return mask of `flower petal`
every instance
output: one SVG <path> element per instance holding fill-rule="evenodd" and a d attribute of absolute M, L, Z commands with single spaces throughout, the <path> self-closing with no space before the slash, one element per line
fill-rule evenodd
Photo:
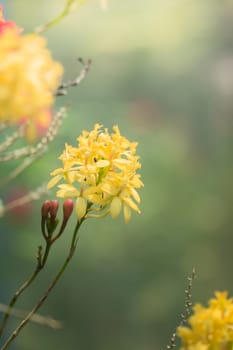
<path fill-rule="evenodd" d="M 56 175 L 58 176 L 53 177 L 49 182 L 47 185 L 48 190 L 49 189 L 55 186 L 62 178 L 62 176 L 60 175 Z"/>
<path fill-rule="evenodd" d="M 106 167 L 110 165 L 110 162 L 107 160 L 99 160 L 96 164 L 97 167 L 100 168 Z"/>
<path fill-rule="evenodd" d="M 131 217 L 131 211 L 129 207 L 130 206 L 125 205 L 124 206 L 123 210 L 125 223 L 128 223 L 130 221 Z"/>

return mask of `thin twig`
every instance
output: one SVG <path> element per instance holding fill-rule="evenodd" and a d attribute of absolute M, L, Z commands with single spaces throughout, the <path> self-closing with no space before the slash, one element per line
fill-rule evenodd
<path fill-rule="evenodd" d="M 29 203 L 32 201 L 37 200 L 43 196 L 43 195 L 48 193 L 47 185 L 46 184 L 42 184 L 42 185 L 38 187 L 33 191 L 29 192 L 29 193 L 6 204 L 1 207 L 0 208 L 0 217 L 1 217 L 11 210 L 15 208 Z"/>
<path fill-rule="evenodd" d="M 30 157 L 25 158 L 22 163 L 18 166 L 4 178 L 0 180 L 0 188 L 4 186 L 14 179 L 37 160 L 43 156 L 46 150 L 44 149 L 42 150 L 36 154 Z"/>
<path fill-rule="evenodd" d="M 12 145 L 19 139 L 23 137 L 23 131 L 25 126 L 24 125 L 20 127 L 9 136 L 6 136 L 6 137 L 5 141 L 0 144 L 0 152 L 2 152 L 4 151 Z"/>
<path fill-rule="evenodd" d="M 62 323 L 48 316 L 43 316 L 39 314 L 34 314 L 30 320 L 30 321 L 43 325 L 50 327 L 54 329 L 61 329 L 62 327 Z M 9 314 L 17 318 L 25 318 L 25 317 L 27 314 L 27 312 L 19 309 L 13 308 L 12 308 Z M 0 312 L 2 312 L 6 313 L 8 309 L 8 306 L 0 303 Z"/>
<path fill-rule="evenodd" d="M 196 273 L 195 268 L 193 268 L 191 276 L 190 276 L 187 278 L 188 282 L 187 287 L 185 290 L 185 308 L 184 313 L 181 314 L 181 320 L 179 326 L 179 327 L 184 325 L 187 321 L 191 313 L 192 301 L 192 296 L 191 291 L 192 293 L 193 282 L 196 277 Z M 177 334 L 176 331 L 172 334 L 169 344 L 166 347 L 167 350 L 173 349 L 175 347 L 175 343 Z"/>
<path fill-rule="evenodd" d="M 27 324 L 40 307 L 42 306 L 47 299 L 53 289 L 56 285 L 58 281 L 59 281 L 65 270 L 72 258 L 76 249 L 78 240 L 77 237 L 78 232 L 80 227 L 82 223 L 85 219 L 84 218 L 80 221 L 78 221 L 73 234 L 71 244 L 68 255 L 60 269 L 43 295 L 39 300 L 32 310 L 28 314 L 25 318 L 13 332 L 8 338 L 1 348 L 0 350 L 6 350 L 13 340 L 18 336 L 21 331 Z"/>
<path fill-rule="evenodd" d="M 2 155 L 0 157 L 0 161 L 4 161 L 15 160 L 23 157 L 28 156 L 34 155 L 47 147 L 47 145 L 53 141 L 58 131 L 63 119 L 65 118 L 67 109 L 63 107 L 57 112 L 53 118 L 52 122 L 45 136 L 41 139 L 39 143 L 34 146 L 29 146 L 18 149 Z"/>
<path fill-rule="evenodd" d="M 181 318 L 182 318 L 180 325 L 181 326 L 182 326 L 187 323 L 188 319 L 191 314 L 192 310 L 191 311 L 192 303 L 192 292 L 193 282 L 196 277 L 196 273 L 195 268 L 193 268 L 191 276 L 186 279 L 188 279 L 188 283 L 187 287 L 185 291 L 185 310 L 183 314 L 181 314 Z"/>
<path fill-rule="evenodd" d="M 56 94 L 56 96 L 62 96 L 67 94 L 67 93 L 66 89 L 70 87 L 74 87 L 80 84 L 85 78 L 87 74 L 90 69 L 91 64 L 91 60 L 89 59 L 86 64 L 81 57 L 77 60 L 83 65 L 83 68 L 79 74 L 76 78 L 69 81 L 65 83 L 62 83 L 58 88 Z"/>
<path fill-rule="evenodd" d="M 74 4 L 74 0 L 68 0 L 65 5 L 64 8 L 60 14 L 53 19 L 46 23 L 42 25 L 41 25 L 34 30 L 37 34 L 40 33 L 41 33 L 54 26 L 58 24 L 61 20 L 72 12 L 72 8 Z M 86 0 L 80 0 L 77 2 L 76 0 L 76 8 L 78 5 L 78 7 L 85 3 Z"/>
<path fill-rule="evenodd" d="M 12 311 L 13 307 L 18 300 L 21 295 L 32 283 L 44 267 L 47 261 L 52 244 L 51 240 L 46 240 L 46 246 L 43 254 L 43 250 L 42 245 L 38 246 L 36 259 L 37 261 L 36 266 L 33 272 L 29 278 L 20 286 L 11 299 L 7 307 L 2 321 L 0 327 L 0 338 L 7 324 L 9 318 L 12 313 Z M 24 318 L 27 316 L 27 312 L 23 314 L 25 315 L 20 318 Z"/>
<path fill-rule="evenodd" d="M 5 314 L 3 319 L 1 323 L 0 332 L 0 338 L 6 326 L 7 322 L 9 318 L 12 313 L 12 309 L 16 302 L 20 296 L 24 291 L 24 290 L 28 288 L 34 280 L 38 274 L 40 272 L 41 268 L 37 266 L 35 270 L 29 279 L 26 280 L 23 284 L 16 292 L 10 301 L 5 311 Z"/>

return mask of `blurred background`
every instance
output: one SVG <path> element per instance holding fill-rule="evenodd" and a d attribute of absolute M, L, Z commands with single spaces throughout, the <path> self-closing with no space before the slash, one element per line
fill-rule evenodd
<path fill-rule="evenodd" d="M 111 129 L 114 124 L 118 124 L 123 135 L 139 143 L 138 150 L 142 164 L 141 172 L 145 187 L 140 191 L 142 215 L 133 215 L 130 224 L 124 225 L 122 216 L 114 221 L 109 218 L 87 222 L 82 228 L 77 254 L 56 289 L 39 313 L 50 315 L 63 322 L 63 330 L 56 331 L 31 323 L 11 347 L 16 350 L 62 349 L 103 350 L 142 350 L 165 349 L 183 311 L 187 279 L 194 266 L 198 274 L 193 287 L 193 301 L 206 303 L 216 290 L 227 290 L 233 295 L 232 263 L 233 225 L 232 205 L 233 199 L 232 183 L 233 167 L 232 161 L 233 107 L 233 2 L 229 0 L 123 0 L 108 0 L 106 11 L 101 8 L 101 1 L 93 0 L 66 18 L 58 25 L 45 33 L 54 58 L 62 62 L 65 68 L 65 80 L 75 77 L 80 69 L 77 57 L 92 58 L 92 69 L 81 86 L 70 90 L 69 95 L 58 99 L 56 108 L 72 101 L 72 106 L 57 139 L 50 147 L 48 154 L 24 173 L 4 191 L 3 196 L 6 200 L 32 189 L 49 179 L 49 173 L 59 166 L 58 157 L 63 149 L 65 141 L 75 146 L 77 137 L 83 129 L 90 130 L 97 121 Z M 1 240 L 0 250 L 1 282 L 0 301 L 6 303 L 16 288 L 32 271 L 35 261 L 36 248 L 42 241 L 39 228 L 41 202 L 16 210 L 2 219 L 0 224 Z M 16 0 L 4 2 L 5 18 L 13 20 L 27 32 L 55 17 L 63 8 L 64 0 L 39 1 Z M 18 306 L 28 310 L 38 298 L 65 257 L 71 237 L 74 220 L 51 254 L 48 266 L 30 291 L 25 294 Z M 55 191 L 48 196 L 53 199 Z"/>

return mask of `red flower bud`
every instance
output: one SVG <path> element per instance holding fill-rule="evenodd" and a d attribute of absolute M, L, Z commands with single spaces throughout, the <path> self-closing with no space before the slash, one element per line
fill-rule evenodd
<path fill-rule="evenodd" d="M 63 206 L 63 221 L 66 222 L 67 222 L 69 218 L 72 213 L 74 206 L 73 200 L 72 199 L 68 199 L 64 201 Z"/>
<path fill-rule="evenodd" d="M 58 233 L 54 238 L 53 236 L 52 243 L 53 243 L 60 237 L 64 230 L 66 226 L 70 216 L 71 216 L 74 206 L 73 200 L 72 199 L 68 199 L 64 201 L 63 206 L 63 219 L 62 224 Z"/>
<path fill-rule="evenodd" d="M 59 202 L 56 200 L 51 200 L 50 203 L 50 214 L 51 222 L 55 221 L 59 205 Z"/>
<path fill-rule="evenodd" d="M 43 202 L 41 209 L 41 215 L 44 220 L 47 218 L 49 210 L 50 210 L 50 202 L 51 201 L 47 200 Z"/>
<path fill-rule="evenodd" d="M 46 239 L 47 236 L 45 226 L 46 226 L 46 222 L 48 218 L 48 214 L 50 210 L 50 206 L 51 202 L 50 204 L 51 201 L 47 200 L 43 202 L 41 209 L 41 230 L 44 237 Z"/>

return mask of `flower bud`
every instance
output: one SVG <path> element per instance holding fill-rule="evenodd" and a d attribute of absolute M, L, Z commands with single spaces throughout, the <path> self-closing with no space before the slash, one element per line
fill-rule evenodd
<path fill-rule="evenodd" d="M 86 199 L 85 199 L 82 197 L 78 197 L 76 201 L 75 208 L 76 213 L 78 217 L 79 221 L 85 216 L 87 208 L 87 203 Z"/>
<path fill-rule="evenodd" d="M 48 215 L 48 214 L 50 210 L 50 206 L 51 202 L 48 200 L 47 200 L 43 202 L 41 209 L 41 230 L 43 235 L 45 239 L 47 238 L 47 234 L 45 228 L 46 223 L 47 225 Z"/>
<path fill-rule="evenodd" d="M 66 222 L 67 222 L 69 218 L 72 213 L 74 206 L 73 200 L 72 199 L 68 199 L 64 201 L 63 206 L 63 221 Z"/>
<path fill-rule="evenodd" d="M 54 243 L 61 235 L 64 231 L 65 229 L 70 216 L 71 216 L 74 206 L 73 200 L 72 199 L 68 199 L 64 201 L 63 206 L 63 220 L 59 231 L 57 235 L 52 238 L 51 242 Z"/>
<path fill-rule="evenodd" d="M 114 218 L 115 218 L 120 214 L 122 205 L 121 199 L 118 197 L 114 197 L 110 205 L 110 213 L 113 219 Z"/>
<path fill-rule="evenodd" d="M 51 222 L 54 222 L 56 218 L 57 213 L 59 205 L 59 202 L 56 200 L 51 200 L 50 203 L 50 214 Z"/>
<path fill-rule="evenodd" d="M 47 200 L 43 202 L 41 209 L 41 213 L 42 219 L 46 220 L 45 219 L 47 218 L 49 210 L 50 210 L 50 202 L 51 201 Z"/>

